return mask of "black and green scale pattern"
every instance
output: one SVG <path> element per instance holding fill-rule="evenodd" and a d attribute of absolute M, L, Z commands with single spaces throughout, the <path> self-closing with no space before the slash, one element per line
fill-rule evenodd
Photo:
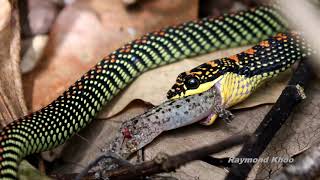
<path fill-rule="evenodd" d="M 183 58 L 193 56 L 220 49 L 255 43 L 276 33 L 285 31 L 285 23 L 280 19 L 281 15 L 274 10 L 268 7 L 259 7 L 259 8 L 228 15 L 222 16 L 218 18 L 207 18 L 197 21 L 188 22 L 177 26 L 171 27 L 147 34 L 141 38 L 131 42 L 110 54 L 84 75 L 52 103 L 38 111 L 34 112 L 11 123 L 2 130 L 0 138 L 0 179 L 16 179 L 19 162 L 27 155 L 51 149 L 63 143 L 73 135 L 78 132 L 88 124 L 93 119 L 97 112 L 115 96 L 120 90 L 124 88 L 138 76 L 142 73 L 153 68 L 179 60 Z"/>

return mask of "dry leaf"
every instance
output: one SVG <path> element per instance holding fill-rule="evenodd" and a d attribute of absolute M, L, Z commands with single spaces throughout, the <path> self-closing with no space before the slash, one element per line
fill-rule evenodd
<path fill-rule="evenodd" d="M 15 119 L 19 118 L 27 112 L 23 96 L 21 81 L 19 64 L 20 58 L 20 33 L 19 20 L 17 10 L 12 8 L 17 6 L 15 6 L 16 1 L 10 2 L 6 0 L 0 0 L 0 13 L 1 17 L 0 34 L 0 95 L 0 112 L 1 126 L 4 126 Z"/>
<path fill-rule="evenodd" d="M 168 25 L 177 24 L 197 17 L 198 4 L 197 0 L 188 1 L 180 0 L 173 1 L 169 0 L 160 0 L 146 1 L 137 9 L 131 10 L 127 10 L 121 1 L 117 0 L 110 0 L 106 1 L 96 0 L 79 0 L 62 10 L 57 19 L 53 27 L 43 61 L 30 73 L 23 77 L 26 101 L 28 106 L 34 111 L 48 104 L 58 96 L 83 74 L 103 57 L 122 45 L 139 36 L 153 30 L 161 28 Z"/>
<path fill-rule="evenodd" d="M 31 37 L 37 35 L 43 34 L 47 34 L 50 30 L 53 23 L 59 11 L 59 6 L 57 1 L 55 0 L 28 0 L 24 2 L 21 2 L 22 6 L 26 6 L 23 10 L 27 11 L 21 13 L 25 15 L 25 17 L 21 17 L 22 19 L 22 37 Z"/>
<path fill-rule="evenodd" d="M 12 8 L 9 1 L 7 0 L 0 0 L 0 18 L 1 16 L 0 23 L 0 30 L 1 30 L 5 29 L 9 22 L 10 22 L 11 18 L 11 12 Z"/>
<path fill-rule="evenodd" d="M 1 16 L 0 25 L 0 91 L 0 115 L 1 123 L 2 127 L 16 119 L 26 114 L 27 111 L 23 96 L 21 80 L 19 64 L 20 58 L 20 30 L 18 13 L 16 0 L 9 1 L 5 0 L 0 0 L 0 18 Z M 35 175 L 40 173 L 33 168 L 28 168 L 27 170 L 24 166 L 19 169 L 19 174 L 29 179 L 33 179 Z M 25 161 L 21 162 L 25 165 L 31 166 L 28 162 Z"/>
<path fill-rule="evenodd" d="M 19 167 L 19 180 L 31 180 L 29 179 L 38 180 L 50 180 L 52 179 L 42 174 L 36 169 L 26 161 L 22 161 Z"/>
<path fill-rule="evenodd" d="M 160 0 L 146 1 L 142 3 L 140 9 L 131 10 L 127 10 L 121 1 L 115 0 L 106 1 L 96 0 L 79 0 L 62 10 L 58 17 L 50 35 L 48 45 L 43 58 L 32 72 L 24 75 L 24 85 L 26 101 L 33 112 L 48 104 L 58 96 L 92 66 L 98 62 L 102 57 L 127 42 L 143 34 L 170 24 L 177 24 L 192 19 L 196 19 L 198 7 L 198 0 L 187 1 L 181 0 L 172 1 L 170 0 Z M 46 159 L 55 159 L 60 153 L 53 153 L 51 152 L 46 154 Z M 180 11 L 182 7 L 185 11 Z"/>
<path fill-rule="evenodd" d="M 25 53 L 24 53 L 21 61 L 20 68 L 22 73 L 27 73 L 33 70 L 33 69 L 39 61 L 42 55 L 43 55 L 43 51 L 46 45 L 48 40 L 48 36 L 46 35 L 38 35 L 26 40 L 24 40 L 23 44 L 25 43 L 27 47 L 26 48 Z"/>

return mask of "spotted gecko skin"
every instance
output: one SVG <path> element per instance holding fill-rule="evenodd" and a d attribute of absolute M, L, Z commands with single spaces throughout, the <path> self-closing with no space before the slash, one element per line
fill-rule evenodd
<path fill-rule="evenodd" d="M 269 7 L 258 7 L 258 8 L 227 15 L 216 18 L 205 18 L 198 21 L 192 21 L 178 25 L 162 29 L 148 34 L 125 45 L 102 59 L 99 63 L 86 73 L 53 102 L 39 110 L 21 118 L 7 125 L 0 134 L 0 179 L 16 179 L 18 166 L 21 160 L 26 156 L 30 154 L 37 153 L 54 148 L 63 143 L 76 133 L 88 125 L 102 107 L 112 100 L 120 91 L 126 87 L 137 77 L 142 73 L 148 70 L 186 58 L 216 50 L 254 43 L 273 35 L 277 32 L 282 32 L 286 30 L 286 23 L 282 19 L 280 13 Z"/>
<path fill-rule="evenodd" d="M 113 152 L 125 159 L 131 154 L 145 146 L 151 142 L 163 132 L 185 126 L 206 118 L 209 115 L 213 113 L 223 113 L 221 106 L 221 99 L 220 94 L 215 87 L 214 87 L 205 92 L 179 99 L 168 100 L 160 105 L 153 108 L 144 113 L 122 123 L 118 135 L 111 144 L 111 148 L 105 151 Z"/>

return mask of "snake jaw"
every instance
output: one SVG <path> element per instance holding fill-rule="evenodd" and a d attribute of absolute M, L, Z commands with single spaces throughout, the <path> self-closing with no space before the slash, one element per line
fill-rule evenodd
<path fill-rule="evenodd" d="M 219 116 L 218 115 L 219 112 L 217 112 L 216 107 L 213 107 L 212 111 L 208 116 L 206 119 L 200 121 L 199 123 L 202 125 L 209 126 L 213 124 Z M 223 98 L 221 88 L 221 82 L 223 78 L 223 77 L 222 75 L 219 79 L 218 77 L 216 81 L 215 81 L 213 86 L 215 87 L 217 91 L 221 98 L 221 104 L 219 105 L 223 106 L 223 102 L 225 102 L 225 100 Z"/>
<path fill-rule="evenodd" d="M 179 91 L 179 92 L 175 89 L 178 89 L 174 87 L 175 85 L 167 92 L 167 99 L 176 99 L 180 98 L 184 96 L 184 92 L 183 91 Z"/>
<path fill-rule="evenodd" d="M 206 119 L 199 122 L 201 125 L 209 126 L 213 124 L 217 118 L 218 116 L 216 112 L 212 112 Z"/>
<path fill-rule="evenodd" d="M 235 101 L 239 98 L 232 96 L 233 92 L 238 90 L 230 88 L 229 84 L 230 82 L 230 76 L 233 76 L 233 74 L 227 73 L 223 75 L 222 75 L 218 78 L 215 81 L 213 86 L 214 86 L 219 94 L 220 98 L 220 104 L 213 107 L 212 111 L 205 120 L 200 121 L 200 124 L 207 126 L 211 125 L 215 122 L 218 117 L 227 122 L 228 123 L 232 120 L 233 116 L 233 114 L 229 111 L 225 109 L 230 107 L 230 102 L 234 102 L 238 103 Z M 231 82 L 234 83 L 234 81 Z"/>

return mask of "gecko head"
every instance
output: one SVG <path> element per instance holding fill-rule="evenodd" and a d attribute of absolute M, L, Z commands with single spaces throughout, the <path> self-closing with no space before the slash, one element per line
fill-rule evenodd
<path fill-rule="evenodd" d="M 174 99 L 181 98 L 187 96 L 201 93 L 206 91 L 212 87 L 217 81 L 221 75 L 221 72 L 218 67 L 214 60 L 210 62 L 202 64 L 199 66 L 190 70 L 182 73 L 177 76 L 176 81 L 170 90 L 168 91 L 167 96 L 168 99 Z"/>

